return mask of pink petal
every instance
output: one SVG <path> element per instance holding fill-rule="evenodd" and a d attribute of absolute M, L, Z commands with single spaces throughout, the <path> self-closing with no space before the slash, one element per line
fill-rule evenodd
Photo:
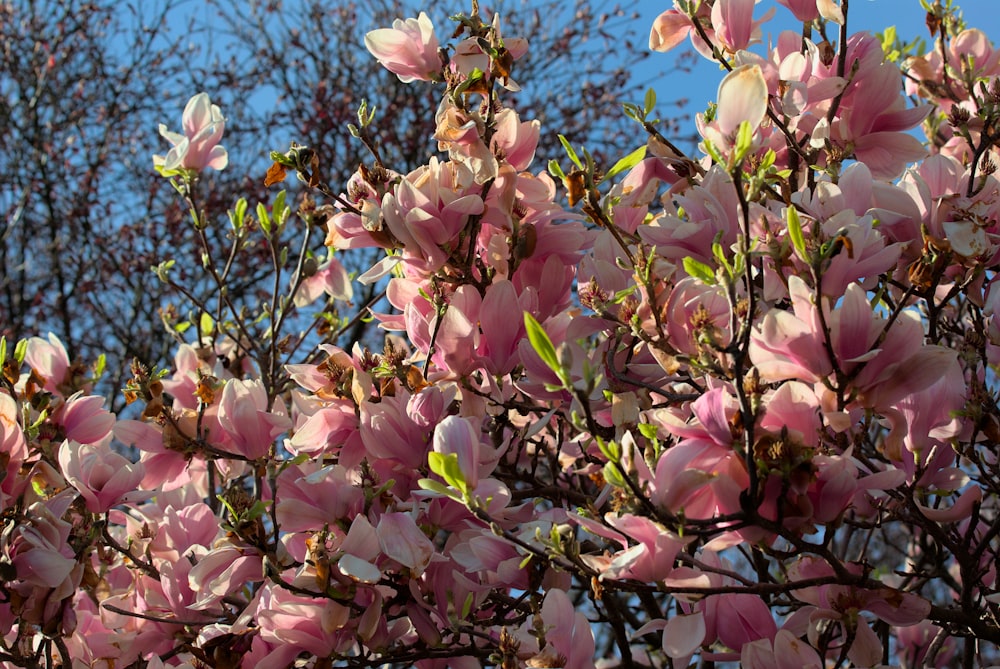
<path fill-rule="evenodd" d="M 758 64 L 747 64 L 736 68 L 723 79 L 718 88 L 718 106 L 717 119 L 720 131 L 728 137 L 735 134 L 742 122 L 747 121 L 755 131 L 758 128 L 767 111 L 768 97 L 767 83 Z"/>
<path fill-rule="evenodd" d="M 693 614 L 676 616 L 668 621 L 663 633 L 663 650 L 671 658 L 679 658 L 691 656 L 704 642 L 706 633 L 706 626 L 703 613 L 699 611 Z"/>

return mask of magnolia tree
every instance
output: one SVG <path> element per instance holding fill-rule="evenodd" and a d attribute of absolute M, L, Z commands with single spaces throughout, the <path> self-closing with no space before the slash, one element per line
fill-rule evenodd
<path fill-rule="evenodd" d="M 541 128 L 509 106 L 527 44 L 473 6 L 439 34 L 424 14 L 366 35 L 367 50 L 402 81 L 437 90 L 435 158 L 405 174 L 385 163 L 379 147 L 393 138 L 366 106 L 350 130 L 372 153 L 347 184 L 330 184 L 314 150 L 298 145 L 271 154 L 270 189 L 295 174 L 310 190 L 294 207 L 281 191 L 263 204 L 234 203 L 225 248 L 210 243 L 203 171 L 227 167 L 223 113 L 204 92 L 193 97 L 156 168 L 175 188 L 204 247 L 190 263 L 218 288 L 210 302 L 186 291 L 165 261 L 156 275 L 192 300 L 193 317 L 170 370 L 134 363 L 125 393 L 142 417 L 116 418 L 91 391 L 94 374 L 70 360 L 56 337 L 0 345 L 1 660 L 4 667 L 520 667 L 743 665 L 750 668 L 982 666 L 998 661 L 1000 597 L 995 568 L 1000 547 L 1000 415 L 996 400 L 1000 180 L 993 145 L 1000 137 L 1000 51 L 939 3 L 927 7 L 932 47 L 922 55 L 885 36 L 849 32 L 848 0 L 786 0 L 757 19 L 754 0 L 678 1 L 653 24 L 649 47 L 660 52 L 690 42 L 725 69 L 715 105 L 697 119 L 703 154 L 686 156 L 660 133 L 652 96 L 625 109 L 647 138 L 641 147 L 608 166 L 566 141 L 566 158 L 543 171 L 531 164 Z M 338 335 L 353 327 L 328 306 L 353 300 L 355 281 L 382 289 L 385 298 L 365 311 L 386 333 L 382 350 L 338 348 Z M 256 308 L 232 301 L 226 284 L 244 257 L 270 258 L 273 294 Z M 793 13 L 803 27 L 760 44 L 761 24 L 776 11 Z M 349 277 L 340 258 L 356 249 L 377 249 L 381 259 L 358 277 Z M 314 257 L 310 241 L 324 234 L 329 253 Z M 924 123 L 927 144 L 910 132 Z"/>

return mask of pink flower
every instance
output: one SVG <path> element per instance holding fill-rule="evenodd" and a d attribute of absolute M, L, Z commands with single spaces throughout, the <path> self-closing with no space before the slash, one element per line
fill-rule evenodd
<path fill-rule="evenodd" d="M 165 157 L 154 155 L 154 165 L 162 171 L 185 170 L 192 170 L 199 172 L 209 167 L 218 170 L 224 169 L 228 163 L 228 155 L 224 147 L 219 146 L 225 125 L 225 121 L 218 106 L 211 104 L 209 96 L 205 93 L 199 93 L 189 100 L 183 112 L 183 134 L 171 132 L 161 123 L 159 127 L 160 134 L 173 145 Z"/>
<path fill-rule="evenodd" d="M 84 444 L 92 444 L 102 441 L 110 434 L 115 423 L 115 415 L 103 408 L 104 398 L 97 396 L 84 396 L 76 394 L 67 400 L 61 415 L 61 422 L 67 439 Z"/>
<path fill-rule="evenodd" d="M 667 52 L 678 46 L 689 36 L 695 49 L 705 58 L 712 59 L 712 46 L 705 43 L 697 33 L 692 18 L 682 11 L 676 8 L 665 11 L 659 15 L 652 26 L 649 41 L 649 48 L 654 51 Z M 709 21 L 709 14 L 711 10 L 708 3 L 700 3 L 699 8 L 694 20 L 702 20 L 707 35 L 712 39 L 713 31 Z"/>
<path fill-rule="evenodd" d="M 719 86 L 717 95 L 718 105 L 715 119 L 707 124 L 702 114 L 697 117 L 700 133 L 724 156 L 735 158 L 736 141 L 738 132 L 743 123 L 747 123 L 755 135 L 765 117 L 768 106 L 768 85 L 759 64 L 745 64 L 736 68 L 724 77 Z"/>
<path fill-rule="evenodd" d="M 107 445 L 83 444 L 67 439 L 61 444 L 58 457 L 61 470 L 69 483 L 84 497 L 88 510 L 94 513 L 104 513 L 117 504 L 144 498 L 149 496 L 137 490 L 144 476 L 144 467 L 140 464 L 134 464 L 121 455 L 111 450 Z"/>
<path fill-rule="evenodd" d="M 820 669 L 825 666 L 816 650 L 787 630 L 783 629 L 777 632 L 773 639 L 773 644 L 770 639 L 764 638 L 746 644 L 742 647 L 740 660 L 742 666 L 746 669 Z"/>
<path fill-rule="evenodd" d="M 816 0 L 777 0 L 777 2 L 790 10 L 797 20 L 804 22 L 810 22 L 819 18 L 819 13 Z"/>
<path fill-rule="evenodd" d="M 480 465 L 480 450 L 483 449 L 477 431 L 470 419 L 457 416 L 448 416 L 435 427 L 433 438 L 433 449 L 436 453 L 457 455 L 459 467 L 464 476 L 470 490 L 474 490 L 479 481 Z"/>
<path fill-rule="evenodd" d="M 619 517 L 608 513 L 605 518 L 610 525 L 625 535 L 639 542 L 633 547 L 615 554 L 602 578 L 629 579 L 653 583 L 667 578 L 673 569 L 677 554 L 689 541 L 644 517 L 626 513 Z"/>
<path fill-rule="evenodd" d="M 240 454 L 250 460 L 266 457 L 276 437 L 287 430 L 292 425 L 288 417 L 267 410 L 267 396 L 261 381 L 232 379 L 226 385 L 223 391 L 218 414 L 218 421 L 223 430 L 229 435 Z"/>
<path fill-rule="evenodd" d="M 678 443 L 665 451 L 656 464 L 654 477 L 650 484 L 650 496 L 653 502 L 675 513 L 683 512 L 686 517 L 698 519 L 733 513 L 741 508 L 739 498 L 749 481 L 744 463 L 733 447 L 734 440 L 730 418 L 735 411 L 735 401 L 721 388 L 714 388 L 698 398 L 690 407 L 696 422 L 686 424 L 677 416 L 660 409 L 656 415 L 664 431 L 682 438 Z"/>
<path fill-rule="evenodd" d="M 830 333 L 830 352 L 826 348 L 819 312 L 812 300 L 812 292 L 798 276 L 791 276 L 788 283 L 793 312 L 773 309 L 766 314 L 751 337 L 750 356 L 762 378 L 768 381 L 797 379 L 808 382 L 820 381 L 833 373 L 835 363 L 840 371 L 851 376 L 850 384 L 858 393 L 858 402 L 865 407 L 889 407 L 908 395 L 928 387 L 949 369 L 955 357 L 955 352 L 943 347 L 924 344 L 923 327 L 917 315 L 906 310 L 886 331 L 886 320 L 874 312 L 863 289 L 855 282 L 849 285 L 838 308 L 831 309 L 829 302 L 823 298 L 822 303 Z"/>
<path fill-rule="evenodd" d="M 641 225 L 638 229 L 638 234 L 645 242 L 656 246 L 658 254 L 680 265 L 684 258 L 689 256 L 713 267 L 716 263 L 711 246 L 717 241 L 725 248 L 731 247 L 736 241 L 740 227 L 739 204 L 732 179 L 721 166 L 716 165 L 709 169 L 699 183 L 678 194 L 668 203 L 668 208 L 648 225 Z"/>
<path fill-rule="evenodd" d="M 413 577 L 419 577 L 429 564 L 434 553 L 434 546 L 423 531 L 417 525 L 410 514 L 396 512 L 383 514 L 380 518 L 376 530 L 382 554 L 410 570 Z"/>
<path fill-rule="evenodd" d="M 539 615 L 545 634 L 545 644 L 533 658 L 534 666 L 561 667 L 568 669 L 590 669 L 594 667 L 595 640 L 587 618 L 581 611 L 576 611 L 566 592 L 556 587 L 547 592 Z M 522 639 L 522 651 L 527 649 L 534 650 L 537 646 L 531 633 L 532 624 L 529 620 L 521 629 L 519 635 Z"/>
<path fill-rule="evenodd" d="M 349 301 L 353 295 L 353 288 L 347 272 L 340 261 L 330 255 L 325 261 L 318 265 L 313 273 L 302 281 L 294 297 L 294 305 L 300 308 L 311 304 L 325 293 L 338 301 Z"/>
<path fill-rule="evenodd" d="M 382 200 L 382 212 L 388 231 L 404 246 L 404 258 L 408 259 L 410 266 L 421 271 L 433 272 L 446 263 L 449 257 L 448 247 L 456 243 L 458 236 L 466 226 L 470 217 L 484 213 L 483 198 L 476 192 L 480 188 L 474 184 L 474 174 L 464 165 L 449 162 L 443 163 L 432 157 L 429 163 L 406 175 Z"/>
<path fill-rule="evenodd" d="M 879 662 L 882 656 L 882 642 L 859 612 L 866 611 L 893 626 L 904 626 L 913 625 L 925 620 L 932 606 L 927 600 L 916 595 L 887 587 L 871 590 L 847 585 L 827 584 L 793 590 L 792 596 L 816 607 L 809 616 L 809 638 L 811 643 L 816 640 L 830 621 L 844 627 L 844 638 L 854 638 L 848 653 L 850 660 L 860 666 L 871 666 Z M 827 563 L 815 558 L 803 558 L 790 567 L 789 576 L 792 581 L 833 576 L 833 570 Z M 860 571 L 853 565 L 845 565 L 853 571 Z"/>
<path fill-rule="evenodd" d="M 223 544 L 202 557 L 191 569 L 188 575 L 188 585 L 197 595 L 197 599 L 190 607 L 201 610 L 216 606 L 223 598 L 237 594 L 248 585 L 263 580 L 264 574 L 261 555 L 255 550 L 240 548 L 231 544 Z"/>
<path fill-rule="evenodd" d="M 44 389 L 60 397 L 70 393 L 62 392 L 68 384 L 72 384 L 72 379 L 68 378 L 70 367 L 68 355 L 63 344 L 55 335 L 50 333 L 47 340 L 37 337 L 32 337 L 28 341 L 25 357 L 25 363 L 45 381 Z"/>
<path fill-rule="evenodd" d="M 730 52 L 734 53 L 746 49 L 752 42 L 759 41 L 760 31 L 760 25 L 770 19 L 775 14 L 775 9 L 771 8 L 762 19 L 754 21 L 752 17 L 756 0 L 717 0 L 712 7 L 711 17 L 716 39 Z"/>
<path fill-rule="evenodd" d="M 361 513 L 364 507 L 363 491 L 349 477 L 347 472 L 341 465 L 332 465 L 320 469 L 318 465 L 305 463 L 300 466 L 290 466 L 283 470 L 278 479 L 277 492 L 277 520 L 282 532 L 318 532 L 326 525 L 332 525 L 343 519 L 351 518 Z"/>
<path fill-rule="evenodd" d="M 257 622 L 260 627 L 261 639 L 275 645 L 275 651 L 255 666 L 279 669 L 294 664 L 293 660 L 303 651 L 319 657 L 326 657 L 337 650 L 340 639 L 337 634 L 348 622 L 351 613 L 350 609 L 332 600 L 306 597 L 292 593 L 281 587 L 267 585 L 262 594 L 257 611 Z"/>
<path fill-rule="evenodd" d="M 9 394 L 0 392 L 0 462 L 6 459 L 6 466 L 0 470 L 3 477 L 0 481 L 0 490 L 8 494 L 15 493 L 15 488 L 23 482 L 17 473 L 29 454 L 27 444 L 22 430 L 18 421 L 19 408 L 17 403 Z M 0 493 L 0 501 L 6 509 L 4 495 Z"/>
<path fill-rule="evenodd" d="M 418 18 L 396 19 L 392 28 L 377 29 L 365 34 L 365 46 L 385 68 L 394 73 L 403 82 L 440 80 L 442 64 L 438 51 L 439 45 L 432 23 L 426 13 L 421 12 Z"/>
<path fill-rule="evenodd" d="M 11 535 L 2 539 L 2 551 L 5 558 L 15 568 L 17 589 L 25 594 L 32 588 L 38 587 L 56 590 L 57 600 L 69 596 L 79 581 L 80 573 L 73 575 L 77 562 L 68 543 L 72 526 L 61 518 L 76 495 L 61 494 L 44 502 L 36 502 L 27 509 L 25 520 L 18 524 Z"/>
<path fill-rule="evenodd" d="M 958 651 L 958 645 L 954 637 L 949 637 L 938 647 L 934 642 L 936 638 L 942 629 L 929 621 L 922 621 L 917 624 L 899 629 L 896 634 L 898 657 L 902 660 L 901 665 L 905 669 L 915 669 L 919 667 L 941 667 L 953 666 L 953 661 Z M 936 654 L 932 657 L 926 657 L 931 647 L 937 647 Z"/>

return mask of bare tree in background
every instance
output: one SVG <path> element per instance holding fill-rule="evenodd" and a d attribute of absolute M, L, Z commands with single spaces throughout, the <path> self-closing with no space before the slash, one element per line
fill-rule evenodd
<path fill-rule="evenodd" d="M 254 202 L 272 197 L 261 184 L 269 151 L 297 142 L 315 150 L 327 183 L 341 186 L 369 155 L 347 130 L 363 98 L 378 109 L 376 127 L 395 134 L 384 143 L 384 162 L 402 172 L 422 163 L 436 148 L 425 139 L 433 134 L 432 87 L 403 85 L 369 56 L 362 44 L 364 32 L 417 12 L 415 4 L 394 2 L 336 3 L 325 1 L 230 3 L 168 0 L 125 6 L 110 0 L 82 3 L 71 0 L 21 0 L 0 5 L 0 38 L 5 66 L 0 73 L 0 210 L 0 333 L 10 340 L 51 330 L 65 343 L 71 357 L 91 361 L 102 351 L 108 354 L 107 394 L 119 388 L 131 358 L 164 365 L 173 341 L 163 322 L 178 317 L 170 303 L 177 298 L 149 270 L 167 257 L 184 258 L 171 271 L 197 274 L 198 241 L 188 216 L 153 172 L 149 155 L 166 150 L 156 131 L 158 123 L 176 124 L 185 99 L 203 89 L 226 111 L 230 170 L 209 174 L 211 199 L 200 204 L 219 225 L 205 231 L 210 247 L 225 252 L 227 210 L 240 195 Z M 633 148 L 632 129 L 617 111 L 622 101 L 639 100 L 647 83 L 633 80 L 630 73 L 644 56 L 645 30 L 628 11 L 608 2 L 496 2 L 507 35 L 526 37 L 533 45 L 529 56 L 516 63 L 514 74 L 535 83 L 522 92 L 518 106 L 526 118 L 539 118 L 545 127 L 537 158 L 538 169 L 561 152 L 557 132 L 574 142 L 625 152 Z M 232 299 L 249 303 L 270 292 L 259 265 L 244 261 L 236 270 Z M 633 60 L 608 60 L 612 45 L 630 41 L 640 48 L 614 49 L 618 53 L 634 53 Z M 676 135 L 677 122 L 664 121 L 663 134 Z M 375 295 L 375 287 L 354 301 L 361 306 Z M 365 336 L 361 325 L 347 333 L 353 340 Z M 446 8 L 454 13 L 467 8 L 457 2 Z M 448 21 L 443 15 L 432 17 L 440 27 Z"/>

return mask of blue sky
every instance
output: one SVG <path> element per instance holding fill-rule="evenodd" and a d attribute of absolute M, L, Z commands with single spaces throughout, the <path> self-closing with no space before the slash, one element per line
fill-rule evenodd
<path fill-rule="evenodd" d="M 851 33 L 862 31 L 881 32 L 888 26 L 895 25 L 900 39 L 909 41 L 916 37 L 928 38 L 928 32 L 924 23 L 925 14 L 918 0 L 852 0 L 849 4 L 848 27 Z M 684 111 L 692 115 L 703 110 L 709 101 L 714 101 L 718 85 L 723 75 L 718 66 L 704 59 L 699 59 L 698 67 L 692 73 L 674 72 L 652 83 L 661 102 L 665 103 L 683 96 L 691 101 Z M 957 2 L 969 27 L 981 28 L 996 45 L 1000 40 L 1000 4 L 997 0 L 966 0 Z M 763 44 L 767 43 L 769 35 L 774 36 L 786 29 L 801 31 L 801 26 L 787 10 L 772 0 L 763 0 L 755 13 L 755 18 L 759 18 L 772 6 L 778 7 L 774 19 L 763 25 Z M 655 2 L 643 0 L 635 5 L 647 30 L 661 11 L 672 7 L 670 0 Z M 674 61 L 674 54 L 652 54 L 650 69 L 670 68 Z M 762 45 L 756 45 L 751 49 L 759 53 Z"/>

